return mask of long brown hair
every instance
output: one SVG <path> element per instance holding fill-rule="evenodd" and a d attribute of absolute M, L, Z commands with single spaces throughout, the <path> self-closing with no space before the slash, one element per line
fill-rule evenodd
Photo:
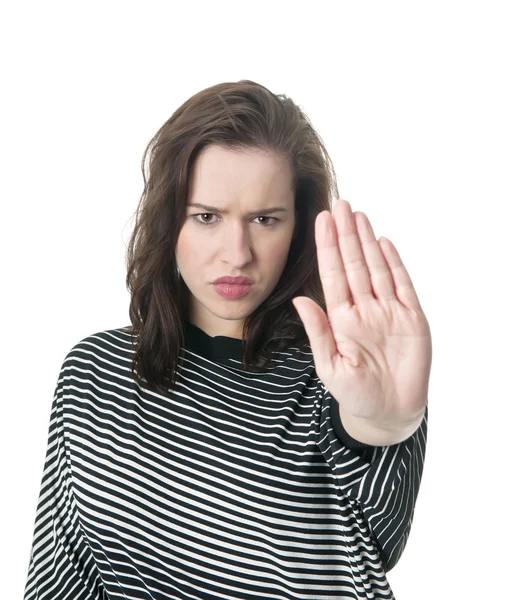
<path fill-rule="evenodd" d="M 267 368 L 273 351 L 280 351 L 290 344 L 296 345 L 309 344 L 305 328 L 290 300 L 301 294 L 311 298 L 326 312 L 326 307 L 318 269 L 314 231 L 316 216 L 323 210 L 332 210 L 333 198 L 339 198 L 334 167 L 323 142 L 303 110 L 284 94 L 276 95 L 260 84 L 247 80 L 216 84 L 195 94 L 182 104 L 154 135 L 144 152 L 142 162 L 144 188 L 136 213 L 136 221 L 126 254 L 126 283 L 131 295 L 129 314 L 132 326 L 127 327 L 136 349 L 131 368 L 135 377 L 144 381 L 154 390 L 165 395 L 176 380 L 180 349 L 186 342 L 184 320 L 187 316 L 189 290 L 177 271 L 175 252 L 179 233 L 185 221 L 190 171 L 200 151 L 213 143 L 229 149 L 262 149 L 289 160 L 292 167 L 295 194 L 296 228 L 285 268 L 277 285 L 268 298 L 245 319 L 243 330 L 244 366 L 246 370 L 258 372 Z"/>

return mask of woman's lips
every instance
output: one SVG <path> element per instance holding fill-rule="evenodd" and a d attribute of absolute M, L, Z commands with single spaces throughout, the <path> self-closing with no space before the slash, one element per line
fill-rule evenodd
<path fill-rule="evenodd" d="M 248 294 L 252 290 L 253 285 L 234 284 L 228 283 L 221 283 L 217 284 L 214 284 L 214 289 L 223 297 L 231 299 L 235 299 L 240 298 Z"/>

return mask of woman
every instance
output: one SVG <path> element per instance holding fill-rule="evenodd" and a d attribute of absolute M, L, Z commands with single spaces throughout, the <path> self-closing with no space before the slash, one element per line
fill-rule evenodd
<path fill-rule="evenodd" d="M 383 237 L 377 241 L 367 217 L 338 197 L 333 165 L 321 140 L 306 116 L 290 99 L 249 80 L 212 86 L 189 98 L 158 131 L 143 154 L 151 158 L 128 254 L 127 282 L 131 295 L 131 326 L 94 333 L 77 343 L 64 359 L 53 402 L 46 456 L 24 600 L 206 598 L 265 599 L 394 598 L 386 574 L 398 562 L 408 538 L 423 468 L 427 427 L 427 398 L 431 361 L 431 332 L 410 280 L 394 246 Z"/>

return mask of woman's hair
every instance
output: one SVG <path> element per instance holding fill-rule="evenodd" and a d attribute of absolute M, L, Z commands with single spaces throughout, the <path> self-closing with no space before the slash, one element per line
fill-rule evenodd
<path fill-rule="evenodd" d="M 302 346 L 309 343 L 304 326 L 291 301 L 295 297 L 301 295 L 311 298 L 326 312 L 326 307 L 318 267 L 314 230 L 316 217 L 323 210 L 332 210 L 333 197 L 339 198 L 334 167 L 322 140 L 303 111 L 286 94 L 275 95 L 262 85 L 249 80 L 214 85 L 195 94 L 182 104 L 154 135 L 144 152 L 142 162 L 144 188 L 136 213 L 136 219 L 126 256 L 126 283 L 131 295 L 129 314 L 132 325 L 126 328 L 132 333 L 136 349 L 132 365 L 133 374 L 164 396 L 176 380 L 180 348 L 187 344 L 184 320 L 188 318 L 188 289 L 177 270 L 175 251 L 180 231 L 186 219 L 190 171 L 200 152 L 212 144 L 233 150 L 256 149 L 270 152 L 289 161 L 292 168 L 295 198 L 296 226 L 286 265 L 278 283 L 268 298 L 245 319 L 243 329 L 244 369 L 259 372 L 268 369 L 272 352 L 282 350 L 290 344 Z M 148 173 L 145 173 L 146 161 L 150 153 Z"/>

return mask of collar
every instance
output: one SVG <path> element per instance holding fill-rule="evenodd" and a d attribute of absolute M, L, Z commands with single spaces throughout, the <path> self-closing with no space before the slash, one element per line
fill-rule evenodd
<path fill-rule="evenodd" d="M 244 353 L 242 340 L 225 336 L 218 336 L 212 337 L 196 326 L 185 320 L 184 322 L 187 339 L 187 346 L 189 350 L 213 359 L 225 359 L 232 358 L 242 360 Z"/>

